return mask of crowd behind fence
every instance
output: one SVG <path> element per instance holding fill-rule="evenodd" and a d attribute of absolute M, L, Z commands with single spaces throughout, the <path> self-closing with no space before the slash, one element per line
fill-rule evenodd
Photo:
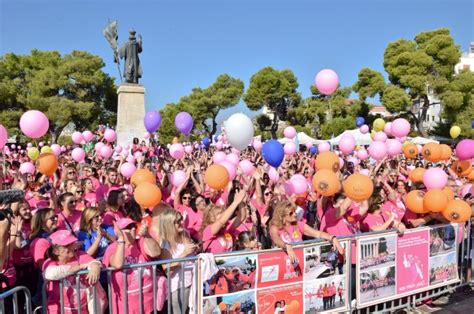
<path fill-rule="evenodd" d="M 181 294 L 180 300 L 185 300 L 186 289 L 192 290 L 189 299 L 191 313 L 216 313 L 216 308 L 222 313 L 258 313 L 264 305 L 269 292 L 274 293 L 274 298 L 279 296 L 279 291 L 293 286 L 301 291 L 303 302 L 281 302 L 287 309 L 302 313 L 304 308 L 307 313 L 329 311 L 335 299 L 328 296 L 321 295 L 324 304 L 314 305 L 313 297 L 317 300 L 320 296 L 317 292 L 308 299 L 308 290 L 311 280 L 315 282 L 333 281 L 339 277 L 340 289 L 337 293 L 340 306 L 344 295 L 343 312 L 382 312 L 414 307 L 422 301 L 448 293 L 461 286 L 468 285 L 472 280 L 472 242 L 471 223 L 465 225 L 443 225 L 412 230 L 412 235 L 424 231 L 430 234 L 429 242 L 430 278 L 435 283 L 407 293 L 389 295 L 377 301 L 377 297 L 371 297 L 371 302 L 364 302 L 363 293 L 367 291 L 375 295 L 374 291 L 392 286 L 395 278 L 387 280 L 394 262 L 392 258 L 381 258 L 382 263 L 389 265 L 382 281 L 372 274 L 380 274 L 379 270 L 387 268 L 383 265 L 377 270 L 372 270 L 379 265 L 361 264 L 361 256 L 356 257 L 355 274 L 351 259 L 354 238 L 357 243 L 357 251 L 366 242 L 373 246 L 378 247 L 377 252 L 381 251 L 380 246 L 384 247 L 382 255 L 395 254 L 393 244 L 389 243 L 391 237 L 400 237 L 395 231 L 382 231 L 339 238 L 345 247 L 344 269 L 335 267 L 330 271 L 332 260 L 332 245 L 324 241 L 310 240 L 301 242 L 296 249 L 302 257 L 299 265 L 290 265 L 285 267 L 299 267 L 300 273 L 294 278 L 284 278 L 273 286 L 268 282 L 271 275 L 265 272 L 265 260 L 280 261 L 283 269 L 286 254 L 279 249 L 266 250 L 254 252 L 242 251 L 212 256 L 216 262 L 219 271 L 234 270 L 240 267 L 237 260 L 244 260 L 249 264 L 245 267 L 246 277 L 254 271 L 254 280 L 241 291 L 223 290 L 216 294 L 209 289 L 217 275 L 205 278 L 205 255 L 177 259 L 163 260 L 124 266 L 121 270 L 123 277 L 123 301 L 118 309 L 119 313 L 145 313 L 144 304 L 146 297 L 142 291 L 148 291 L 152 294 L 153 313 L 177 313 L 173 309 L 171 286 L 171 265 L 181 264 L 178 278 L 185 278 L 184 271 L 192 271 L 193 276 L 191 287 L 185 287 L 185 280 L 179 280 L 180 287 L 177 291 Z M 87 308 L 83 308 L 80 277 L 85 275 L 88 271 L 82 271 L 59 281 L 60 291 L 71 293 L 77 298 L 74 313 L 104 313 L 113 308 L 112 277 L 114 270 L 109 268 L 102 271 L 106 279 L 103 285 L 107 292 L 106 305 L 101 299 L 95 285 L 87 293 Z M 25 287 L 16 287 L 0 294 L 0 313 L 19 313 L 48 312 L 47 286 L 52 282 L 45 280 L 42 291 L 42 308 L 32 309 L 31 294 Z M 138 300 L 130 300 L 128 296 L 127 275 L 130 271 L 135 273 L 138 284 Z M 437 283 L 434 272 L 452 262 L 455 266 L 456 275 L 451 271 L 442 283 Z M 59 314 L 71 312 L 65 304 L 65 297 L 70 298 L 69 294 L 60 293 Z M 152 278 L 152 287 L 144 290 L 143 273 L 151 270 Z M 232 297 L 241 298 L 236 304 L 240 307 L 233 307 L 225 302 Z M 316 269 L 323 278 L 308 278 L 309 274 L 313 274 Z M 373 278 L 367 278 L 362 269 L 366 267 Z M 243 298 L 253 294 L 254 298 L 244 304 Z M 441 246 L 436 243 L 440 235 L 445 237 Z M 159 277 L 165 277 L 166 285 L 160 285 Z M 71 276 L 75 278 L 75 287 L 71 287 L 70 280 Z M 131 308 L 128 304 L 137 302 L 139 308 Z M 452 231 L 446 232 L 452 226 L 455 233 L 453 246 Z M 24 294 L 24 301 L 19 303 L 19 294 Z M 367 283 L 362 289 L 359 284 L 365 279 Z M 203 290 L 203 283 L 207 285 L 209 291 Z M 414 238 L 413 243 L 420 243 L 419 239 Z M 68 304 L 73 308 L 74 302 Z M 248 307 L 242 312 L 242 307 Z M 441 263 L 439 268 L 436 263 Z"/>

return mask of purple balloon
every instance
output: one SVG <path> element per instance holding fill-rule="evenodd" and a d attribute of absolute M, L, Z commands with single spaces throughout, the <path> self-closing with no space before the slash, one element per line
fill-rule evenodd
<path fill-rule="evenodd" d="M 193 127 L 193 120 L 190 114 L 186 112 L 180 112 L 175 118 L 175 124 L 178 130 L 185 135 L 189 135 Z"/>
<path fill-rule="evenodd" d="M 160 128 L 162 122 L 162 118 L 159 112 L 155 111 L 150 111 L 145 114 L 144 120 L 144 124 L 146 129 L 149 133 L 153 133 L 154 132 L 158 129 Z"/>

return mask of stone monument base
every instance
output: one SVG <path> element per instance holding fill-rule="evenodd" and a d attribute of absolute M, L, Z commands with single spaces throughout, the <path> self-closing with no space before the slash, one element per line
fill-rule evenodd
<path fill-rule="evenodd" d="M 145 89 L 142 85 L 125 83 L 120 85 L 117 91 L 118 95 L 117 124 L 116 130 L 117 136 L 117 143 L 121 145 L 132 144 L 133 138 L 137 138 L 142 139 L 146 131 L 143 120 L 145 115 L 145 99 L 144 97 Z"/>

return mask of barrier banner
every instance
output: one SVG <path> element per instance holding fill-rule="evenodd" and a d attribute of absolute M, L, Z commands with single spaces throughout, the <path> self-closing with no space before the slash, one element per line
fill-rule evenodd
<path fill-rule="evenodd" d="M 345 254 L 340 254 L 334 249 L 332 244 L 319 243 L 295 247 L 294 251 L 297 259 L 293 264 L 285 252 L 277 251 L 237 254 L 230 256 L 215 256 L 215 262 L 220 270 L 208 280 L 202 283 L 203 290 L 202 307 L 202 313 L 206 314 L 229 313 L 261 313 L 266 314 L 283 313 L 303 313 L 340 312 L 348 310 L 348 291 L 350 264 L 350 259 L 347 250 L 350 243 L 347 239 L 340 243 L 346 250 Z"/>
<path fill-rule="evenodd" d="M 458 281 L 457 262 L 457 249 L 456 242 L 458 225 L 449 225 L 421 228 L 406 231 L 403 235 L 393 234 L 362 236 L 357 240 L 357 252 L 358 256 L 357 271 L 357 302 L 359 308 L 394 299 Z"/>

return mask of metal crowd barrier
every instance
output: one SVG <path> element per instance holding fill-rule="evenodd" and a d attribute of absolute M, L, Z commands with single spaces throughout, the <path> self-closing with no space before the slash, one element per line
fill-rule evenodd
<path fill-rule="evenodd" d="M 18 302 L 18 293 L 23 291 L 25 298 L 25 306 L 24 310 L 26 314 L 32 314 L 32 302 L 30 292 L 26 287 L 22 286 L 18 286 L 11 289 L 1 294 L 0 295 L 0 313 L 7 313 L 6 308 L 5 301 L 10 301 L 7 299 L 12 298 L 12 308 L 13 314 L 17 314 L 20 312 Z"/>
<path fill-rule="evenodd" d="M 383 301 L 373 305 L 362 307 L 350 301 L 356 298 L 351 294 L 352 276 L 348 273 L 349 279 L 348 294 L 349 312 L 362 313 L 372 313 L 393 312 L 397 310 L 414 308 L 423 301 L 450 293 L 456 289 L 471 284 L 474 280 L 471 270 L 474 266 L 471 247 L 474 235 L 471 231 L 472 227 L 470 222 L 465 225 L 462 239 L 458 245 L 459 283 L 446 285 L 388 301 Z M 194 298 L 195 307 L 199 304 L 202 287 L 199 287 L 198 268 L 198 257 L 190 257 L 176 259 L 162 260 L 139 264 L 125 265 L 121 271 L 133 269 L 138 270 L 137 275 L 139 290 L 143 289 L 143 270 L 151 268 L 152 276 L 153 305 L 157 304 L 157 289 L 158 269 L 166 265 L 167 289 L 167 303 L 165 303 L 167 313 L 172 313 L 171 271 L 170 266 L 177 263 L 181 264 L 180 271 L 180 278 L 184 278 L 180 283 L 181 300 L 184 300 L 185 292 L 185 267 L 193 267 L 193 283 L 197 288 Z M 14 314 L 18 310 L 17 299 L 17 293 L 22 290 L 26 296 L 27 313 L 31 313 L 31 297 L 29 291 L 24 287 L 16 287 L 0 295 L 0 313 L 4 313 L 4 302 L 5 298 L 13 296 L 15 306 Z M 112 296 L 112 278 L 113 268 L 103 269 L 107 276 L 108 309 L 113 309 Z M 379 231 L 349 236 L 338 237 L 342 240 L 355 240 L 362 235 L 385 235 L 396 234 L 396 231 Z M 42 312 L 47 314 L 47 301 L 46 288 L 49 282 L 45 281 L 42 291 Z M 81 271 L 74 275 L 77 282 L 76 291 L 80 291 L 80 277 L 87 274 L 87 271 Z M 138 293 L 139 312 L 144 314 L 143 303 L 143 293 Z M 125 297 L 122 304 L 124 313 L 128 313 L 128 293 L 124 293 Z M 250 251 L 225 253 L 218 256 L 233 256 L 246 254 Z M 306 244 L 326 243 L 321 240 L 308 240 L 297 244 Z M 64 314 L 64 305 L 63 294 L 60 292 L 60 313 Z M 94 286 L 93 291 L 93 306 L 97 310 L 97 294 Z M 124 282 L 123 289 L 127 292 L 127 274 L 123 271 L 123 278 Z M 81 313 L 80 293 L 76 292 L 78 305 L 77 312 Z M 60 291 L 65 288 L 64 278 L 60 283 Z M 346 249 L 351 257 L 351 244 Z M 156 305 L 152 313 L 157 314 Z M 261 252 L 252 252 L 253 255 Z M 200 309 L 195 313 L 201 313 Z M 272 249 L 277 251 L 280 249 Z"/>

